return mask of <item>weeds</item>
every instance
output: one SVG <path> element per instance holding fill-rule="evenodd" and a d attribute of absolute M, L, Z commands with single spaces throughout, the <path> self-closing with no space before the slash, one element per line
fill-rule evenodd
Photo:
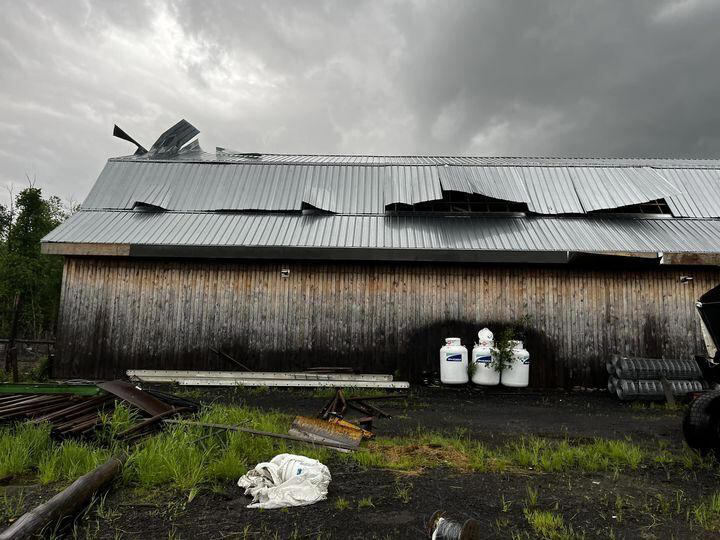
<path fill-rule="evenodd" d="M 373 502 L 372 497 L 368 496 L 369 497 L 364 497 L 358 500 L 358 509 L 372 508 L 376 507 L 375 506 Z"/>
<path fill-rule="evenodd" d="M 396 482 L 395 489 L 395 498 L 399 500 L 405 504 L 409 503 L 412 497 L 411 492 L 412 484 L 407 484 Z"/>
<path fill-rule="evenodd" d="M 547 540 L 569 540 L 576 537 L 571 530 L 565 527 L 562 516 L 549 511 L 529 510 L 525 510 L 524 513 L 526 519 L 531 528 L 538 537 Z"/>
<path fill-rule="evenodd" d="M 3 524 L 15 519 L 24 513 L 25 499 L 25 494 L 21 489 L 18 494 L 14 496 L 8 495 L 7 491 L 4 491 L 2 498 L 0 501 L 0 522 Z"/>
<path fill-rule="evenodd" d="M 616 467 L 623 468 L 637 469 L 645 457 L 643 450 L 637 445 L 624 441 L 597 439 L 589 444 L 572 445 L 566 440 L 557 443 L 533 437 L 509 444 L 508 457 L 512 463 L 523 467 L 532 468 L 547 472 L 560 472 L 573 469 L 577 469 L 588 472 L 611 470 Z"/>
<path fill-rule="evenodd" d="M 110 413 L 100 412 L 100 418 L 103 429 L 100 433 L 102 441 L 109 443 L 114 440 L 116 436 L 136 423 L 139 419 L 137 412 L 119 401 L 116 401 L 114 410 Z"/>
<path fill-rule="evenodd" d="M 0 478 L 24 474 L 29 472 L 36 467 L 41 458 L 51 448 L 50 430 L 49 426 L 26 423 L 10 427 L 0 428 Z"/>
<path fill-rule="evenodd" d="M 75 480 L 80 476 L 94 469 L 109 458 L 109 454 L 106 450 L 95 448 L 86 443 L 67 440 L 44 455 L 38 465 L 38 478 L 42 484 L 47 484 L 60 481 L 71 482 Z"/>
<path fill-rule="evenodd" d="M 336 510 L 341 511 L 349 509 L 351 505 L 350 506 L 350 501 L 344 498 L 340 497 L 338 497 L 334 502 L 334 506 Z"/>
<path fill-rule="evenodd" d="M 699 526 L 707 531 L 716 532 L 720 532 L 720 492 L 716 492 L 712 496 L 693 507 L 691 511 L 692 520 Z"/>
<path fill-rule="evenodd" d="M 533 488 L 532 486 L 528 485 L 526 488 L 527 497 L 526 500 L 526 507 L 531 508 L 537 506 L 539 493 L 538 494 L 538 490 Z"/>
<path fill-rule="evenodd" d="M 97 499 L 96 513 L 97 517 L 109 522 L 117 518 L 121 515 L 120 511 L 110 505 L 106 504 L 107 492 Z"/>

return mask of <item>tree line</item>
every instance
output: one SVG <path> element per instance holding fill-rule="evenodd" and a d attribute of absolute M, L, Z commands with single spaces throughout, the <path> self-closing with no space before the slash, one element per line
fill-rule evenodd
<path fill-rule="evenodd" d="M 9 206 L 0 205 L 0 338 L 7 337 L 10 332 L 16 302 L 19 298 L 19 309 L 18 336 L 28 339 L 39 339 L 54 335 L 59 307 L 63 265 L 62 256 L 43 255 L 40 250 L 40 240 L 68 217 L 69 213 L 58 196 L 44 198 L 40 188 L 29 186 L 12 199 Z"/>

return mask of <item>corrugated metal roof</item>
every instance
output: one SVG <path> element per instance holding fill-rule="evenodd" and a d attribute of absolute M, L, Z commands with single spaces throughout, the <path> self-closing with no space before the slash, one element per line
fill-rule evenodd
<path fill-rule="evenodd" d="M 605 168 L 591 167 L 574 167 L 568 169 L 576 192 L 585 211 L 609 209 L 638 204 L 675 195 L 679 193 L 669 182 L 649 168 L 645 167 L 609 167 Z"/>
<path fill-rule="evenodd" d="M 529 202 L 529 197 L 522 179 L 513 167 L 445 166 L 440 168 L 440 179 L 443 189 L 459 191 L 478 194 L 493 198 L 516 202 Z"/>
<path fill-rule="evenodd" d="M 204 213 L 109 211 L 86 211 L 77 213 L 43 239 L 44 243 L 130 244 L 134 245 L 284 247 L 452 250 L 631 252 L 675 252 L 720 253 L 720 221 L 691 219 L 617 219 L 594 217 L 563 218 L 551 217 L 520 218 L 494 217 L 370 216 Z"/>
<path fill-rule="evenodd" d="M 296 174 L 296 181 L 306 186 L 303 201 L 317 208 L 332 212 L 349 214 L 366 213 L 381 213 L 385 211 L 384 194 L 388 173 L 386 167 L 338 166 L 306 166 L 297 169 L 305 169 L 304 174 Z"/>
<path fill-rule="evenodd" d="M 383 213 L 386 205 L 397 203 L 413 204 L 442 198 L 442 189 L 481 194 L 493 198 L 526 203 L 531 211 L 548 214 L 575 213 L 626 206 L 661 198 L 678 197 L 673 206 L 683 216 L 720 216 L 720 206 L 709 203 L 720 198 L 712 182 L 717 171 L 697 170 L 694 174 L 682 169 L 663 169 L 663 176 L 648 167 L 544 167 L 389 165 L 334 165 L 246 163 L 212 163 L 109 160 L 83 205 L 84 209 L 130 209 L 137 202 L 146 202 L 170 210 L 250 210 L 283 211 L 301 210 L 303 202 L 330 212 L 369 214 Z M 676 180 L 666 182 L 664 175 Z"/>
<path fill-rule="evenodd" d="M 696 169 L 658 169 L 655 171 L 669 181 L 680 193 L 665 199 L 674 215 L 686 217 L 720 217 L 720 170 Z"/>
<path fill-rule="evenodd" d="M 518 173 L 523 179 L 528 196 L 528 209 L 533 212 L 544 214 L 585 213 L 577 194 L 568 167 L 517 167 Z"/>
<path fill-rule="evenodd" d="M 384 206 L 395 203 L 414 204 L 421 202 L 442 199 L 442 188 L 438 168 L 431 166 L 388 166 L 389 174 L 386 178 L 386 183 L 384 191 Z"/>
<path fill-rule="evenodd" d="M 493 166 L 511 166 L 620 167 L 696 168 L 707 168 L 720 169 L 720 159 L 629 158 L 535 157 L 430 156 L 412 156 L 338 155 L 286 154 L 263 153 L 256 157 L 248 157 L 246 153 L 226 151 L 216 153 L 196 152 L 178 155 L 163 161 L 188 161 L 238 163 L 328 164 L 377 165 L 399 165 L 436 166 L 448 165 Z M 132 155 L 113 159 L 131 161 L 164 160 L 146 156 L 136 156 Z"/>

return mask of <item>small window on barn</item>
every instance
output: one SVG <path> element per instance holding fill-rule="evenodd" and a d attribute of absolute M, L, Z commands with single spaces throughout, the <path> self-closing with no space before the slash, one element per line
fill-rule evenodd
<path fill-rule="evenodd" d="M 527 204 L 491 198 L 481 195 L 455 191 L 443 191 L 443 198 L 438 200 L 426 201 L 414 204 L 395 203 L 386 206 L 386 211 L 394 213 L 423 213 L 446 214 L 476 214 L 499 213 L 523 213 L 528 212 Z"/>
<path fill-rule="evenodd" d="M 591 214 L 630 214 L 653 215 L 667 215 L 671 217 L 672 213 L 668 205 L 664 199 L 660 199 L 644 203 L 609 209 L 606 209 L 589 212 Z"/>

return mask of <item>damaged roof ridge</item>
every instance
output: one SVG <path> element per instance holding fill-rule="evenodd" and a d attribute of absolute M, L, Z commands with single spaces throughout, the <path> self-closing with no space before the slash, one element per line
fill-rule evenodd
<path fill-rule="evenodd" d="M 518 167 L 547 168 L 607 168 L 630 169 L 636 168 L 698 170 L 720 170 L 720 159 L 704 158 L 597 158 L 587 157 L 536 158 L 516 157 L 474 156 L 441 156 L 419 155 L 415 156 L 317 154 L 261 154 L 261 158 L 245 158 L 238 154 L 239 159 L 226 159 L 204 151 L 171 155 L 127 155 L 108 158 L 108 162 L 163 163 L 220 165 L 240 165 L 251 166 L 276 165 L 318 167 L 326 166 L 359 167 L 384 167 L 399 166 L 412 167 L 435 166 L 502 168 Z M 333 158 L 371 158 L 388 160 L 383 162 L 341 161 L 334 161 Z M 324 158 L 328 161 L 312 161 L 307 158 Z M 297 160 L 281 159 L 272 159 L 273 157 L 282 158 L 297 157 Z M 418 160 L 417 162 L 407 161 L 394 161 L 394 159 Z M 480 160 L 477 162 L 459 162 L 463 160 Z M 198 154 L 207 158 L 196 158 Z M 435 161 L 422 162 L 426 159 Z"/>
<path fill-rule="evenodd" d="M 327 212 L 306 214 L 301 211 L 271 211 L 258 209 L 236 210 L 221 209 L 217 210 L 169 210 L 163 209 L 163 214 L 258 215 L 297 217 L 343 217 L 382 218 L 386 219 L 416 217 L 428 218 L 445 220 L 454 218 L 489 219 L 546 220 L 574 220 L 593 221 L 597 220 L 614 221 L 679 221 L 688 222 L 692 221 L 705 222 L 720 221 L 720 217 L 680 217 L 661 214 L 636 214 L 619 212 L 615 214 L 611 213 L 595 214 L 591 213 L 581 214 L 542 214 L 507 212 L 487 213 L 447 214 L 432 212 L 415 212 L 355 213 Z M 144 214 L 135 210 L 126 208 L 112 208 L 82 208 L 74 215 L 93 212 L 107 213 Z"/>

